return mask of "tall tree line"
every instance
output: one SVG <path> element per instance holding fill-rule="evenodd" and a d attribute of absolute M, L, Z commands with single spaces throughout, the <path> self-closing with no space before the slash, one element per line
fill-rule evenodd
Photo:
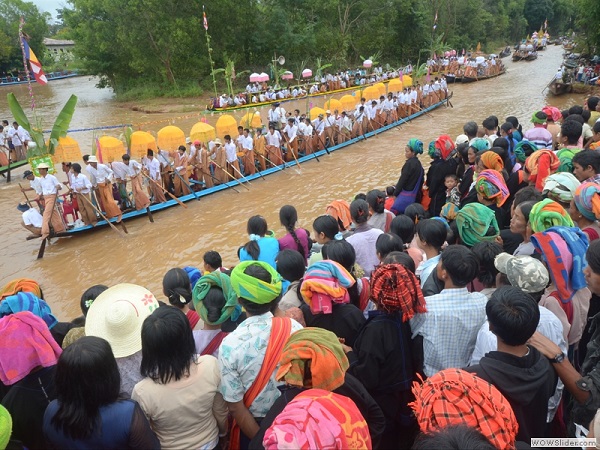
<path fill-rule="evenodd" d="M 210 71 L 202 14 L 203 4 L 207 13 L 213 60 L 216 68 L 224 67 L 228 61 L 234 61 L 236 70 L 266 71 L 275 54 L 287 57 L 285 68 L 297 74 L 305 67 L 316 69 L 318 64 L 332 64 L 334 70 L 360 65 L 361 58 L 378 54 L 380 63 L 395 65 L 422 62 L 433 51 L 446 47 L 469 50 L 481 43 L 482 49 L 493 51 L 499 46 L 515 43 L 541 26 L 547 19 L 549 32 L 554 35 L 571 30 L 583 33 L 590 51 L 600 43 L 600 0 L 260 0 L 68 0 L 66 7 L 60 11 L 63 29 L 60 37 L 76 40 L 75 52 L 89 73 L 100 76 L 101 84 L 122 92 L 142 84 L 176 86 L 180 83 L 199 82 L 205 85 Z M 19 68 L 20 53 L 16 33 L 19 16 L 26 15 L 26 30 L 32 38 L 32 47 L 36 49 L 48 32 L 48 16 L 39 12 L 33 4 L 20 0 L 0 0 L 0 72 Z"/>

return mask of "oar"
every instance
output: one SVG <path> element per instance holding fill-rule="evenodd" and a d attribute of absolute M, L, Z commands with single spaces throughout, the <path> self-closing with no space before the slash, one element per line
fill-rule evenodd
<path fill-rule="evenodd" d="M 182 202 L 175 196 L 161 185 L 144 173 L 142 171 L 142 175 L 151 182 L 153 183 L 160 188 L 180 205 L 187 209 L 187 205 L 186 205 Z"/>
<path fill-rule="evenodd" d="M 178 176 L 180 180 L 184 185 L 188 187 L 188 188 L 192 193 L 196 199 L 196 200 L 200 200 L 200 198 L 197 194 L 193 189 L 191 185 L 189 185 L 174 166 L 174 164 L 167 161 L 165 157 L 161 154 L 159 149 L 158 154 L 160 156 L 161 156 L 167 165 L 172 167 L 174 173 Z"/>
<path fill-rule="evenodd" d="M 250 190 L 246 185 L 232 175 L 225 169 L 219 165 L 219 164 L 214 161 L 212 161 L 216 166 L 227 174 L 231 179 L 235 181 L 242 186 L 248 190 Z"/>
<path fill-rule="evenodd" d="M 43 239 L 38 252 L 37 259 L 42 259 L 44 255 L 46 246 L 46 244 L 49 238 L 44 238 L 46 239 Z"/>
<path fill-rule="evenodd" d="M 78 199 L 81 198 L 89 204 L 109 225 L 119 236 L 124 237 L 124 232 L 118 229 L 117 229 L 115 225 L 103 214 L 101 210 L 94 205 L 86 196 L 82 195 L 80 198 L 78 195 Z"/>
<path fill-rule="evenodd" d="M 288 137 L 286 135 L 285 139 L 287 146 L 288 152 L 292 152 L 291 153 L 295 160 L 297 164 L 297 166 L 300 170 L 301 172 L 300 164 L 297 157 L 296 156 L 291 147 L 291 144 Z"/>
<path fill-rule="evenodd" d="M 264 157 L 266 161 L 270 163 L 273 167 L 277 168 L 281 171 L 285 170 L 281 167 L 281 165 L 276 164 L 269 159 L 266 155 L 260 155 Z"/>
<path fill-rule="evenodd" d="M 27 195 L 24 191 L 20 182 L 18 184 L 22 192 L 26 199 L 26 201 L 31 208 L 33 208 L 33 206 L 30 201 Z"/>
<path fill-rule="evenodd" d="M 213 179 L 213 181 L 219 184 L 221 183 L 218 179 L 214 177 L 210 171 L 210 167 L 208 168 L 208 172 L 209 176 Z M 240 193 L 240 191 L 235 188 L 235 186 L 227 184 L 227 186 L 234 190 L 235 192 Z M 212 162 L 216 165 L 216 163 Z"/>

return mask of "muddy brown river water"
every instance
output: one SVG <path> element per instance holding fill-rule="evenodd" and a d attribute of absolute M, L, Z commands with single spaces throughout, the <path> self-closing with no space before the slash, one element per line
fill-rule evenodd
<path fill-rule="evenodd" d="M 481 82 L 451 85 L 453 108 L 442 107 L 418 119 L 327 156 L 302 164 L 299 170 L 289 169 L 251 182 L 248 189 L 229 190 L 187 203 L 188 209 L 177 206 L 155 214 L 153 224 L 145 217 L 127 221 L 129 235 L 122 239 L 108 227 L 74 237 L 61 239 L 47 248 L 43 260 L 35 260 L 40 241 L 25 241 L 26 231 L 20 227 L 20 215 L 15 205 L 23 199 L 18 187 L 19 175 L 9 184 L 0 179 L 0 234 L 2 241 L 0 256 L 0 285 L 16 277 L 27 277 L 40 281 L 46 299 L 59 319 L 68 320 L 79 315 L 79 298 L 84 290 L 94 284 L 136 283 L 146 287 L 163 300 L 161 284 L 164 273 L 172 267 L 201 266 L 202 254 L 209 249 L 220 251 L 226 266 L 236 264 L 236 249 L 247 241 L 246 222 L 251 215 L 262 214 L 279 237 L 285 233 L 278 221 L 278 209 L 285 204 L 293 204 L 299 212 L 299 225 L 310 229 L 313 219 L 324 212 L 327 204 L 334 199 L 351 199 L 356 193 L 396 183 L 403 161 L 403 149 L 409 138 L 416 137 L 427 143 L 445 132 L 454 137 L 462 132 L 462 125 L 469 120 L 480 122 L 492 113 L 502 120 L 509 115 L 517 116 L 525 129 L 530 127 L 529 119 L 534 111 L 549 103 L 560 108 L 583 102 L 581 94 L 553 97 L 544 88 L 561 63 L 563 49 L 552 45 L 533 62 L 513 62 L 505 58 L 508 70 L 505 75 Z M 110 91 L 95 89 L 95 79 L 86 76 L 50 82 L 47 86 L 33 86 L 38 117 L 48 117 L 42 122 L 46 130 L 72 92 L 79 96 L 79 103 L 71 125 L 72 129 L 105 126 L 127 123 L 140 124 L 136 129 L 156 131 L 172 122 L 187 132 L 197 120 L 192 111 L 204 109 L 200 100 L 181 101 L 187 105 L 185 112 L 147 114 L 127 108 L 115 101 Z M 0 87 L 0 118 L 12 119 L 6 103 L 6 93 L 14 91 L 25 110 L 29 98 L 26 86 Z M 93 132 L 78 132 L 69 134 L 79 142 L 83 153 L 92 153 Z M 288 111 L 294 108 L 306 109 L 307 101 L 283 104 Z M 311 99 L 314 106 L 323 106 L 325 99 Z M 107 130 L 106 134 L 119 137 L 120 130 Z M 217 115 L 207 117 L 209 123 L 215 124 Z M 423 164 L 428 164 L 428 156 L 420 155 Z M 246 110 L 233 114 L 239 120 Z M 267 110 L 263 108 L 261 115 L 265 121 Z M 14 174 L 22 174 L 23 167 Z"/>

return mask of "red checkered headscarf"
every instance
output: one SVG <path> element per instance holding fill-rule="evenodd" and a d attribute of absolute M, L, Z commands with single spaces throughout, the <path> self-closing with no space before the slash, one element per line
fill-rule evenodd
<path fill-rule="evenodd" d="M 416 400 L 410 404 L 415 413 L 416 418 L 422 432 L 432 431 L 451 425 L 463 424 L 477 429 L 498 449 L 514 449 L 516 436 L 518 431 L 518 424 L 510 404 L 497 388 L 486 381 L 462 370 L 451 368 L 439 372 L 422 383 L 415 382 L 412 390 Z"/>
<path fill-rule="evenodd" d="M 370 282 L 371 294 L 371 298 L 378 308 L 388 313 L 402 312 L 402 322 L 407 321 L 413 317 L 415 313 L 427 313 L 424 297 L 418 281 L 415 275 L 400 264 L 386 264 L 377 267 L 371 276 Z"/>

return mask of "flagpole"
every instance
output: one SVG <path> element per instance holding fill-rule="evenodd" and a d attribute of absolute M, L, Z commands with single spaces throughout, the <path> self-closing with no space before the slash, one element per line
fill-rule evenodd
<path fill-rule="evenodd" d="M 212 57 L 212 49 L 210 45 L 210 36 L 208 32 L 208 24 L 204 6 L 203 4 L 203 25 L 205 29 L 205 33 L 207 42 L 207 46 L 212 78 L 213 80 L 213 84 L 215 96 L 215 99 L 218 99 L 218 96 L 216 80 L 214 72 L 214 63 Z"/>
<path fill-rule="evenodd" d="M 19 24 L 18 35 L 19 33 L 19 41 L 20 47 L 22 51 L 22 55 L 24 68 L 27 80 L 28 88 L 31 101 L 31 109 L 33 113 L 34 117 L 34 123 L 38 123 L 37 122 L 35 107 L 35 101 L 33 91 L 31 84 L 31 80 L 30 73 L 28 66 L 25 52 L 25 48 L 23 42 L 24 34 L 23 36 L 24 17 L 21 17 Z"/>

